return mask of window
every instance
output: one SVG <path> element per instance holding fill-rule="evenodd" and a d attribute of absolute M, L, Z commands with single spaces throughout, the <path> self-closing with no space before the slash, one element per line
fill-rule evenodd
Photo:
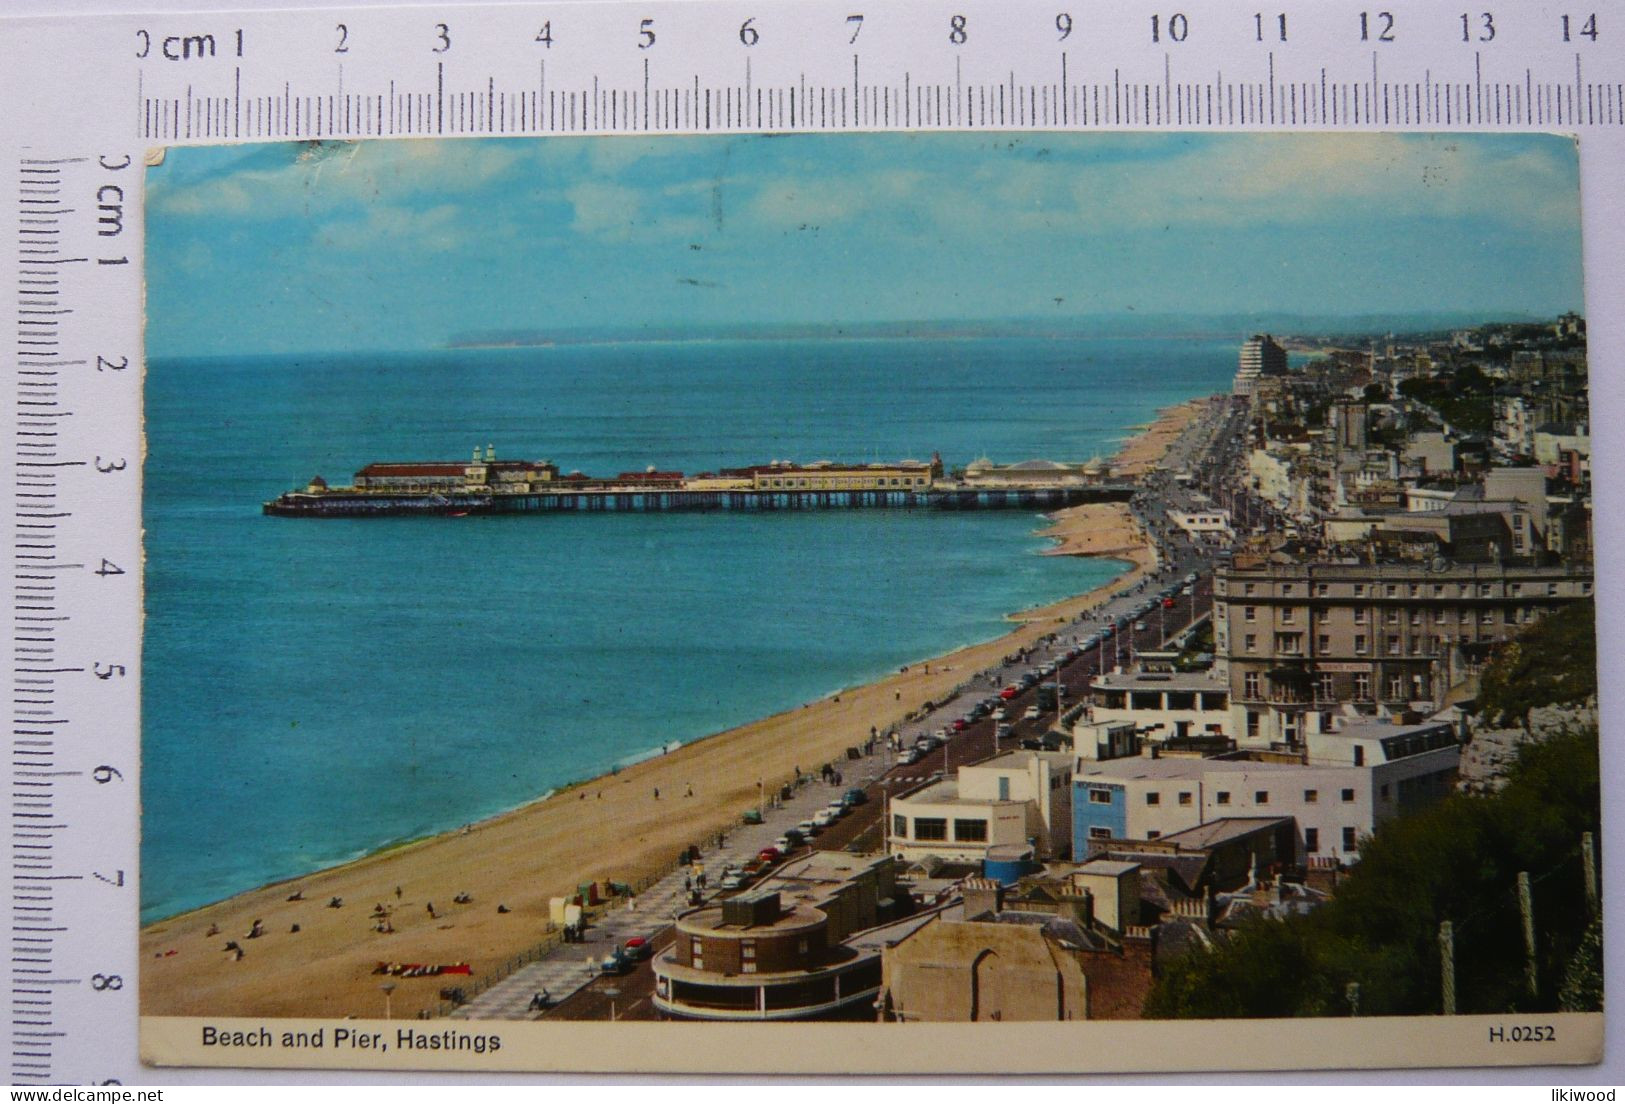
<path fill-rule="evenodd" d="M 1390 787 L 1387 783 L 1380 786 L 1379 795 L 1381 800 L 1388 800 L 1390 795 Z"/>
<path fill-rule="evenodd" d="M 1178 804 L 1182 806 L 1188 806 L 1192 804 L 1192 793 L 1187 791 L 1183 791 L 1178 794 Z"/>
<path fill-rule="evenodd" d="M 1317 652 L 1322 653 L 1330 652 L 1331 647 L 1331 639 L 1329 635 L 1321 634 L 1317 636 Z"/>
<path fill-rule="evenodd" d="M 1246 634 L 1245 639 L 1245 651 L 1253 652 L 1257 650 L 1257 638 L 1255 634 Z"/>
<path fill-rule="evenodd" d="M 1397 586 L 1394 584 L 1388 584 L 1385 589 L 1386 597 L 1397 597 Z"/>
<path fill-rule="evenodd" d="M 1363 597 L 1365 594 L 1365 584 L 1361 583 L 1355 583 L 1353 587 L 1353 593 L 1355 597 Z"/>
<path fill-rule="evenodd" d="M 1231 794 L 1227 791 L 1218 791 L 1216 795 L 1216 803 L 1219 805 L 1229 805 Z"/>
<path fill-rule="evenodd" d="M 1357 655 L 1365 655 L 1368 651 L 1368 637 L 1364 634 L 1356 634 L 1354 637 L 1354 650 Z"/>
<path fill-rule="evenodd" d="M 1406 694 L 1404 677 L 1400 675 L 1390 676 L 1388 683 L 1388 699 L 1395 701 L 1405 700 Z"/>
<path fill-rule="evenodd" d="M 1261 682 L 1259 672 L 1245 672 L 1243 677 L 1244 683 L 1244 697 L 1251 699 L 1256 699 L 1260 696 Z"/>
<path fill-rule="evenodd" d="M 1342 831 L 1342 841 L 1344 850 L 1348 852 L 1358 851 L 1357 836 L 1356 829 L 1351 827 L 1345 827 Z"/>
<path fill-rule="evenodd" d="M 901 814 L 897 814 L 893 816 L 893 833 L 895 837 L 907 838 L 907 817 Z"/>
<path fill-rule="evenodd" d="M 1433 619 L 1435 624 L 1443 624 L 1446 616 L 1446 611 L 1442 608 L 1438 608 L 1434 610 Z"/>
<path fill-rule="evenodd" d="M 1304 832 L 1305 842 L 1305 848 L 1308 853 L 1316 853 L 1319 849 L 1318 829 L 1314 828 L 1306 828 Z"/>
<path fill-rule="evenodd" d="M 743 960 L 741 963 L 741 973 L 752 973 L 757 972 L 757 963 L 753 960 Z"/>
<path fill-rule="evenodd" d="M 1148 830 L 1146 834 L 1147 839 L 1155 839 L 1160 838 L 1161 832 L 1157 830 Z"/>
<path fill-rule="evenodd" d="M 1326 701 L 1332 701 L 1336 699 L 1335 686 L 1335 676 L 1330 673 L 1318 673 L 1317 678 L 1316 695 L 1319 700 Z"/>
<path fill-rule="evenodd" d="M 1256 584 L 1249 582 L 1244 584 L 1244 596 L 1253 596 L 1256 592 Z"/>
<path fill-rule="evenodd" d="M 1099 839 L 1103 840 L 1112 838 L 1109 828 L 1094 826 L 1089 829 L 1089 839 Z"/>
<path fill-rule="evenodd" d="M 1368 610 L 1364 607 L 1357 607 L 1354 611 L 1354 623 L 1359 624 L 1363 624 L 1367 623 L 1367 618 Z"/>
<path fill-rule="evenodd" d="M 1353 748 L 1353 761 L 1355 766 L 1363 766 L 1365 761 L 1365 750 L 1363 746 L 1355 745 Z"/>
<path fill-rule="evenodd" d="M 1002 801 L 1006 801 L 1010 800 L 1010 779 L 1006 776 L 1000 776 L 998 779 L 998 799 Z"/>
<path fill-rule="evenodd" d="M 946 818 L 922 818 L 916 817 L 914 821 L 914 839 L 922 841 L 943 841 L 947 839 L 947 823 Z"/>
<path fill-rule="evenodd" d="M 1284 596 L 1291 595 L 1293 591 L 1293 584 L 1289 583 L 1284 583 L 1281 588 L 1281 594 Z"/>
<path fill-rule="evenodd" d="M 1089 792 L 1089 796 L 1091 803 L 1102 804 L 1112 804 L 1112 793 L 1109 789 L 1091 788 Z"/>
<path fill-rule="evenodd" d="M 1355 799 L 1355 790 L 1351 788 L 1346 788 L 1341 790 L 1341 801 L 1345 803 L 1352 803 Z"/>
<path fill-rule="evenodd" d="M 1420 592 L 1420 588 L 1418 584 L 1413 583 L 1408 586 L 1408 592 L 1410 597 L 1418 597 Z"/>
<path fill-rule="evenodd" d="M 741 959 L 754 959 L 756 956 L 756 941 L 753 939 L 746 939 L 741 941 Z"/>
<path fill-rule="evenodd" d="M 1295 622 L 1295 607 L 1289 607 L 1282 608 L 1281 615 L 1281 620 L 1283 623 L 1290 624 Z"/>
<path fill-rule="evenodd" d="M 1396 607 L 1390 607 L 1385 610 L 1385 622 L 1390 625 L 1396 625 L 1400 623 L 1400 610 Z"/>
<path fill-rule="evenodd" d="M 1267 805 L 1269 802 L 1269 791 L 1255 791 L 1254 801 L 1256 805 Z"/>
<path fill-rule="evenodd" d="M 1557 596 L 1558 592 L 1558 584 L 1554 582 L 1547 584 L 1547 596 Z"/>
<path fill-rule="evenodd" d="M 954 837 L 955 841 L 972 842 L 985 842 L 988 838 L 988 822 L 983 819 L 955 819 L 953 825 Z"/>
<path fill-rule="evenodd" d="M 806 938 L 802 938 L 798 940 L 798 953 L 805 955 L 809 950 L 809 940 Z"/>
<path fill-rule="evenodd" d="M 1361 701 L 1370 700 L 1371 692 L 1370 673 L 1361 672 L 1354 675 L 1354 698 Z"/>
<path fill-rule="evenodd" d="M 1147 792 L 1145 796 L 1147 805 L 1153 806 L 1160 805 L 1160 793 L 1156 792 Z"/>
<path fill-rule="evenodd" d="M 1316 583 L 1315 594 L 1320 597 L 1324 597 L 1329 595 L 1329 585 L 1326 583 Z"/>
<path fill-rule="evenodd" d="M 1419 609 L 1411 609 L 1409 617 L 1409 624 L 1414 627 L 1422 625 L 1423 612 Z"/>
<path fill-rule="evenodd" d="M 1310 804 L 1318 803 L 1318 789 L 1307 789 L 1303 791 L 1303 798 L 1305 803 Z"/>
<path fill-rule="evenodd" d="M 1244 617 L 1244 621 L 1251 623 L 1256 621 L 1257 608 L 1254 606 L 1246 606 L 1243 611 Z"/>
<path fill-rule="evenodd" d="M 1397 634 L 1389 634 L 1386 638 L 1386 654 L 1391 655 L 1399 655 L 1402 651 L 1400 641 L 1400 636 Z"/>

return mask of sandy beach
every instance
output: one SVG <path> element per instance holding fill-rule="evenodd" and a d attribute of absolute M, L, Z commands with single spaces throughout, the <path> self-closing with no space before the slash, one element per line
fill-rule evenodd
<path fill-rule="evenodd" d="M 1160 410 L 1155 421 L 1142 429 L 1129 439 L 1112 459 L 1111 463 L 1115 473 L 1121 476 L 1137 477 L 1151 470 L 1161 458 L 1175 439 L 1193 422 L 1208 405 L 1208 398 L 1200 398 Z"/>
<path fill-rule="evenodd" d="M 458 831 L 399 846 L 341 866 L 258 889 L 142 928 L 141 1010 L 148 1015 L 381 1016 L 384 999 L 372 970 L 378 962 L 468 963 L 480 978 L 544 937 L 549 900 L 590 879 L 632 881 L 670 866 L 681 848 L 726 829 L 758 801 L 758 780 L 772 792 L 796 770 L 811 771 L 931 700 L 940 700 L 962 680 L 1036 640 L 1154 567 L 1154 555 L 1124 504 L 1101 504 L 1058 511 L 1042 534 L 1058 542 L 1050 554 L 1104 556 L 1126 562 L 1125 572 L 1092 592 L 1012 615 L 1013 630 L 994 640 L 914 664 L 896 674 L 710 737 Z M 1156 423 L 1119 453 L 1119 463 L 1146 471 L 1195 415 L 1201 401 L 1162 411 Z M 457 979 L 399 979 L 392 1006 L 399 1018 L 435 1004 L 439 988 Z M 387 909 L 393 933 L 377 933 L 372 913 L 377 904 Z M 244 948 L 242 959 L 223 949 L 230 939 Z M 454 895 L 467 892 L 470 904 L 453 904 Z M 257 921 L 264 935 L 245 938 Z"/>

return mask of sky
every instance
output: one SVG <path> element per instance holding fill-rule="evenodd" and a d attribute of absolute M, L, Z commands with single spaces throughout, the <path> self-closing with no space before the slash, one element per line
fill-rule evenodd
<path fill-rule="evenodd" d="M 437 348 L 468 332 L 693 327 L 1036 319 L 1057 323 L 1143 314 L 1359 315 L 1428 312 L 1546 316 L 1582 307 L 1578 164 L 1573 140 L 1543 135 L 1244 134 L 969 134 L 956 133 L 363 141 L 171 149 L 146 177 L 149 356 Z"/>

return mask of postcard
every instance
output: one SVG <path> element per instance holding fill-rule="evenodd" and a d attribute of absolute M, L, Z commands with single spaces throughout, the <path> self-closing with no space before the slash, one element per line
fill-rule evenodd
<path fill-rule="evenodd" d="M 162 1066 L 754 1071 L 765 1047 L 779 1072 L 1255 1069 L 1597 1062 L 1602 1040 L 1600 813 L 1589 393 L 1576 141 L 1557 135 L 1026 132 L 326 141 L 157 149 L 147 164 L 141 998 L 143 1059 Z"/>

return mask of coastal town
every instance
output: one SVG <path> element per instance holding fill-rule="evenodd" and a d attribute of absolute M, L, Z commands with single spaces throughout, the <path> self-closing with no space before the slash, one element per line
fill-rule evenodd
<path fill-rule="evenodd" d="M 956 493 L 1024 505 L 1067 502 L 1049 514 L 1052 554 L 1112 557 L 1125 571 L 1100 590 L 1016 616 L 1009 634 L 566 789 L 509 814 L 149 925 L 142 931 L 144 1011 L 151 1013 L 483 1020 L 864 1020 L 892 1023 L 1122 1019 L 1191 1014 L 1190 963 L 1245 945 L 1261 921 L 1310 918 L 1353 907 L 1364 858 L 1388 834 L 1453 800 L 1494 802 L 1545 733 L 1595 726 L 1595 665 L 1583 649 L 1559 656 L 1561 692 L 1518 709 L 1495 697 L 1506 666 L 1544 630 L 1580 620 L 1587 640 L 1594 592 L 1585 320 L 1570 313 L 1556 319 L 1417 334 L 1254 335 L 1240 345 L 1232 391 L 1174 407 L 1109 461 L 874 465 L 867 469 L 781 463 L 691 477 L 651 471 L 592 487 L 546 463 L 506 468 L 489 451 L 439 469 L 364 468 L 342 495 L 317 480 L 284 504 L 373 495 L 462 496 L 494 482 L 565 482 L 574 494 L 824 495 Z M 1595 838 L 1578 834 L 1542 891 L 1574 881 L 1581 930 L 1597 915 Z M 1454 951 L 1437 951 L 1418 1012 L 1466 1011 L 1477 990 L 1456 986 Z M 1361 983 L 1341 978 L 1324 1014 L 1360 1014 Z M 1530 978 L 1522 1007 L 1557 1003 L 1560 978 Z M 1535 958 L 1567 968 L 1580 952 L 1555 933 Z"/>

